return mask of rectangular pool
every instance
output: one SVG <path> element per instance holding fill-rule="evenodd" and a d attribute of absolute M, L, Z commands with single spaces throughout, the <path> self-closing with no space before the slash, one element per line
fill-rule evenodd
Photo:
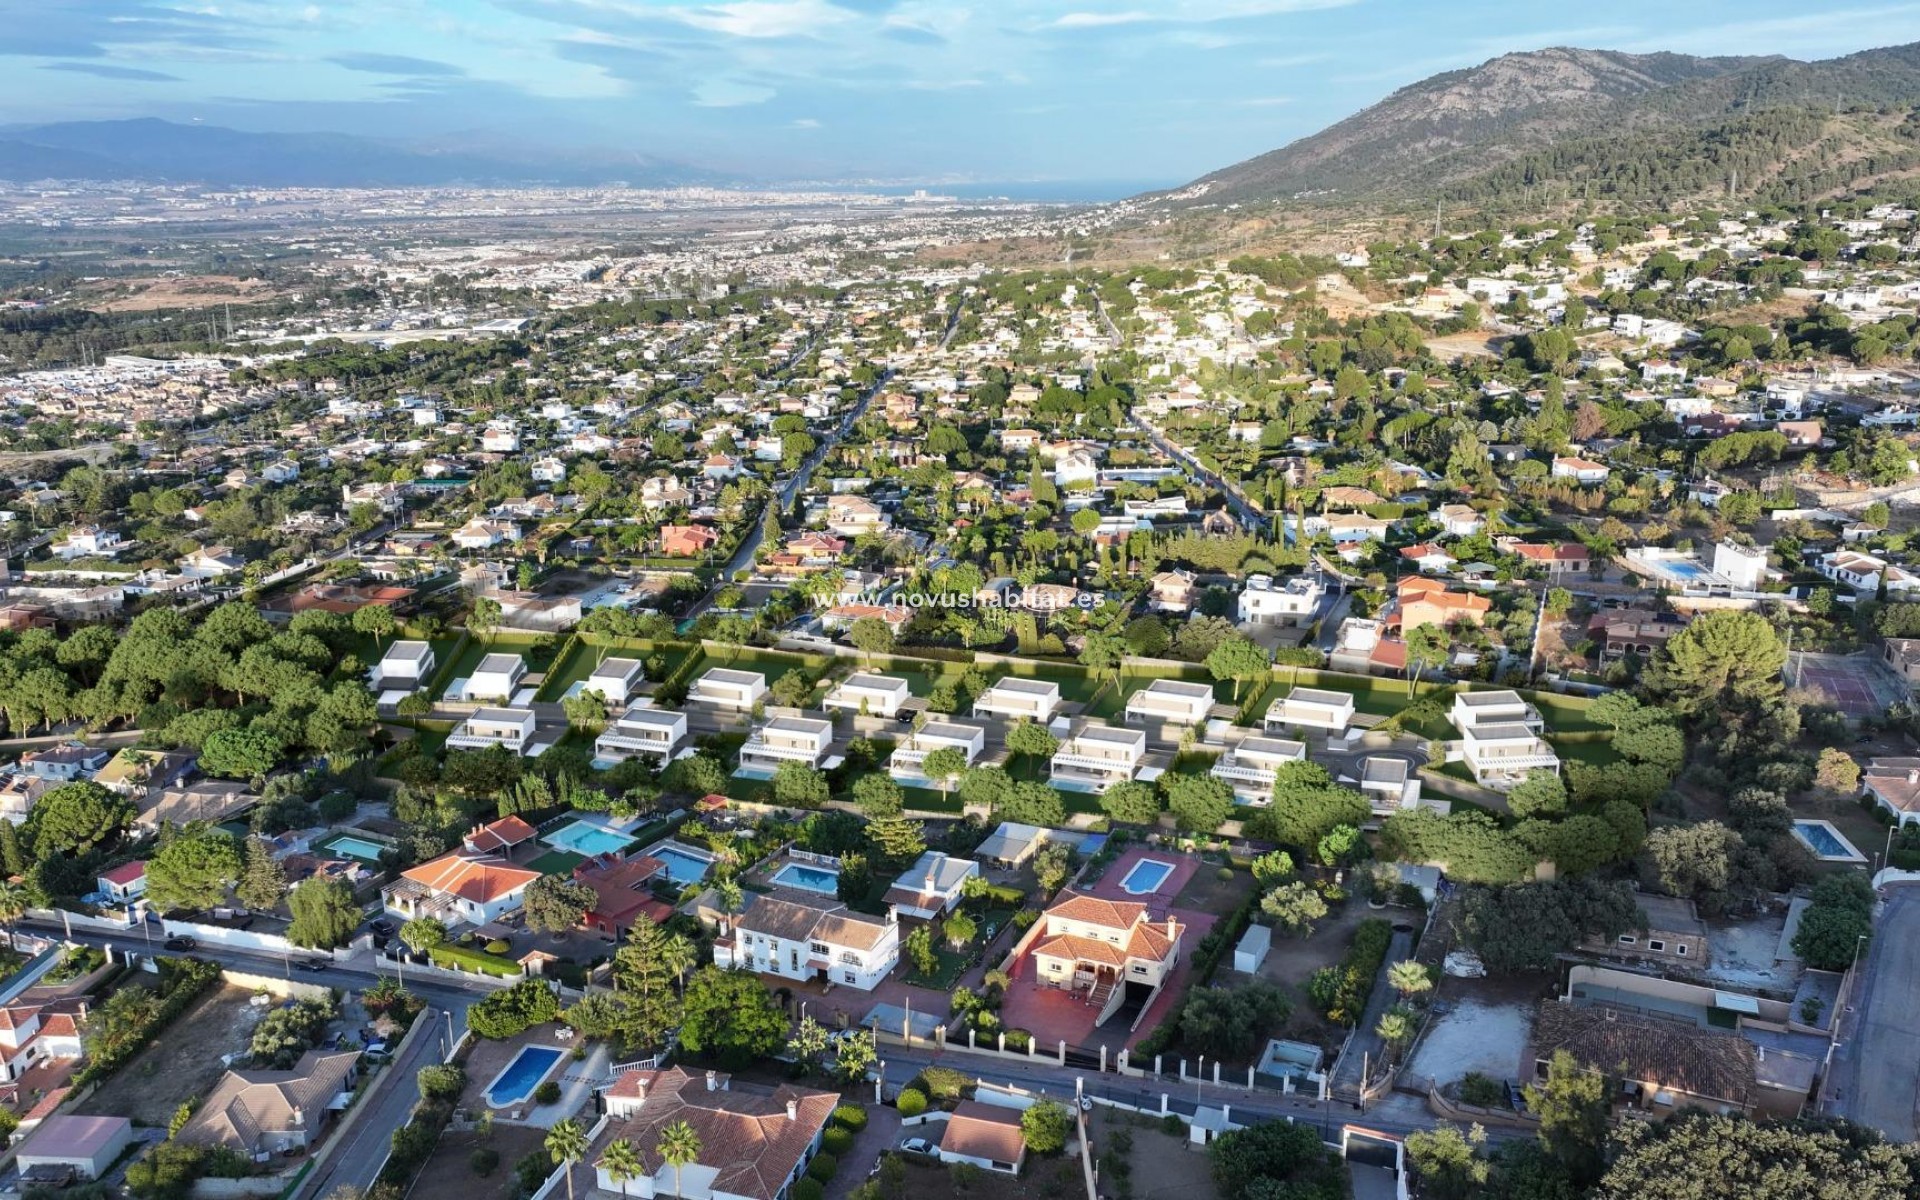
<path fill-rule="evenodd" d="M 320 849 L 347 856 L 371 863 L 377 863 L 381 852 L 388 847 L 375 842 L 349 834 L 343 834 L 328 839 L 318 844 Z"/>
<path fill-rule="evenodd" d="M 814 865 L 792 862 L 787 862 L 770 879 L 771 883 L 814 892 L 830 896 L 837 896 L 839 876 L 837 872 Z"/>
<path fill-rule="evenodd" d="M 523 1047 L 486 1089 L 485 1100 L 493 1108 L 509 1107 L 523 1103 L 530 1099 L 542 1081 L 566 1055 L 565 1051 L 553 1047 L 529 1045 Z"/>
<path fill-rule="evenodd" d="M 590 857 L 607 853 L 619 853 L 631 842 L 630 836 L 590 822 L 576 820 L 540 837 L 548 846 Z"/>
<path fill-rule="evenodd" d="M 665 864 L 669 878 L 675 883 L 684 885 L 700 882 L 707 874 L 713 861 L 711 856 L 674 842 L 665 842 L 648 849 L 645 853 Z"/>
<path fill-rule="evenodd" d="M 1864 863 L 1867 859 L 1831 823 L 1819 820 L 1795 820 L 1792 825 L 1792 832 L 1820 861 L 1831 862 Z"/>
<path fill-rule="evenodd" d="M 1159 860 L 1141 859 L 1134 864 L 1120 884 L 1120 889 L 1131 895 L 1145 895 L 1155 893 L 1174 871 L 1173 864 Z"/>

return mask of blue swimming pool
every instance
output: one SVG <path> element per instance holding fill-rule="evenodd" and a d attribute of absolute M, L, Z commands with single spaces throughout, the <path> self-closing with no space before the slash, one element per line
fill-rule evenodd
<path fill-rule="evenodd" d="M 1823 821 L 1802 820 L 1793 822 L 1791 831 L 1822 861 L 1865 862 L 1864 856 L 1828 823 Z"/>
<path fill-rule="evenodd" d="M 688 884 L 700 882 L 706 875 L 712 864 L 711 857 L 674 843 L 662 843 L 647 850 L 646 854 L 663 862 L 666 866 L 669 878 L 676 884 Z"/>
<path fill-rule="evenodd" d="M 530 1045 L 523 1047 L 487 1088 L 485 1097 L 491 1107 L 508 1107 L 526 1102 L 550 1072 L 566 1055 L 565 1051 L 553 1047 Z"/>
<path fill-rule="evenodd" d="M 589 822 L 576 820 L 559 829 L 543 835 L 540 839 L 551 847 L 590 857 L 605 853 L 618 853 L 626 847 L 631 840 L 628 835 Z"/>
<path fill-rule="evenodd" d="M 1157 891 L 1173 872 L 1173 864 L 1159 860 L 1141 859 L 1134 864 L 1120 884 L 1121 889 L 1130 895 L 1146 895 Z"/>
<path fill-rule="evenodd" d="M 781 867 L 771 878 L 771 883 L 829 895 L 838 895 L 839 874 L 835 871 L 809 864 L 790 862 Z"/>

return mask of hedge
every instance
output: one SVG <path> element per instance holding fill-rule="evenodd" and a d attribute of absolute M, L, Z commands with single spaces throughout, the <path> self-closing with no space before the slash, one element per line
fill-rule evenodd
<path fill-rule="evenodd" d="M 846 1102 L 836 1107 L 831 1114 L 832 1121 L 837 1125 L 851 1132 L 856 1133 L 864 1129 L 868 1122 L 868 1113 L 864 1106 Z"/>
<path fill-rule="evenodd" d="M 1392 940 L 1392 927 L 1386 919 L 1374 918 L 1362 922 L 1356 931 L 1352 942 L 1339 965 L 1320 969 L 1311 977 L 1308 988 L 1309 996 L 1328 1018 L 1336 1023 L 1349 1026 L 1356 1025 L 1362 1016 L 1375 979 L 1387 956 Z"/>
<path fill-rule="evenodd" d="M 832 1180 L 837 1172 L 838 1158 L 832 1154 L 822 1151 L 808 1164 L 806 1173 L 810 1177 L 824 1184 Z"/>
<path fill-rule="evenodd" d="M 150 1022 L 109 1049 L 92 1038 L 87 1038 L 87 1062 L 73 1077 L 72 1086 L 77 1089 L 107 1077 L 151 1043 L 158 1034 L 186 1011 L 222 974 L 218 963 L 190 958 L 181 960 L 161 960 L 162 996 Z"/>
<path fill-rule="evenodd" d="M 838 1158 L 846 1154 L 852 1147 L 854 1137 L 853 1133 L 845 1128 L 834 1126 L 825 1130 L 822 1136 L 822 1150 Z"/>
<path fill-rule="evenodd" d="M 822 1184 L 810 1178 L 804 1177 L 795 1182 L 791 1190 L 792 1200 L 824 1200 L 825 1190 Z"/>
<path fill-rule="evenodd" d="M 928 1102 L 925 1094 L 913 1088 L 907 1088 L 900 1093 L 896 1100 L 896 1109 L 902 1117 L 914 1117 L 925 1113 Z"/>

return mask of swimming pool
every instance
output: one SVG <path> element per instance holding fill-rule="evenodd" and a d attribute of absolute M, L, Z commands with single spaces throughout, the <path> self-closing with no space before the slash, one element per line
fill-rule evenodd
<path fill-rule="evenodd" d="M 540 1084 L 557 1064 L 566 1056 L 566 1052 L 553 1047 L 530 1045 L 523 1047 L 487 1088 L 485 1097 L 491 1107 L 509 1107 L 529 1100 Z"/>
<path fill-rule="evenodd" d="M 318 844 L 320 849 L 349 856 L 370 863 L 377 862 L 382 851 L 387 848 L 381 844 L 349 834 L 342 834 L 326 840 Z"/>
<path fill-rule="evenodd" d="M 1157 891 L 1173 872 L 1173 864 L 1159 860 L 1141 859 L 1134 864 L 1120 884 L 1121 889 L 1130 895 L 1146 895 Z"/>
<path fill-rule="evenodd" d="M 1792 825 L 1792 832 L 1822 861 L 1860 863 L 1867 860 L 1830 822 L 1815 820 L 1795 820 Z"/>
<path fill-rule="evenodd" d="M 700 882 L 711 868 L 712 857 L 677 843 L 665 842 L 648 849 L 646 854 L 663 862 L 666 866 L 669 878 L 676 884 L 688 884 Z"/>
<path fill-rule="evenodd" d="M 790 862 L 783 865 L 771 878 L 772 884 L 788 886 L 832 896 L 838 893 L 839 873 L 814 865 Z"/>
<path fill-rule="evenodd" d="M 629 836 L 589 822 L 576 820 L 550 833 L 542 835 L 541 840 L 551 847 L 590 857 L 605 853 L 619 853 L 632 841 Z"/>

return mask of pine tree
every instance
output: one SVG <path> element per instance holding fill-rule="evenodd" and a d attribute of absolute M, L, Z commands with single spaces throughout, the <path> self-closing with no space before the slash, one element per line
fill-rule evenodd
<path fill-rule="evenodd" d="M 245 866 L 235 894 L 242 904 L 251 910 L 271 911 L 277 907 L 286 889 L 287 881 L 282 867 L 272 856 L 266 841 L 256 837 L 247 839 L 245 851 Z"/>
<path fill-rule="evenodd" d="M 668 1030 L 679 1021 L 679 1001 L 675 989 L 674 952 L 668 949 L 669 937 L 652 919 L 637 914 L 624 943 L 615 953 L 613 974 L 617 991 L 625 1007 L 621 1022 L 628 1043 L 650 1047 L 660 1045 Z"/>

